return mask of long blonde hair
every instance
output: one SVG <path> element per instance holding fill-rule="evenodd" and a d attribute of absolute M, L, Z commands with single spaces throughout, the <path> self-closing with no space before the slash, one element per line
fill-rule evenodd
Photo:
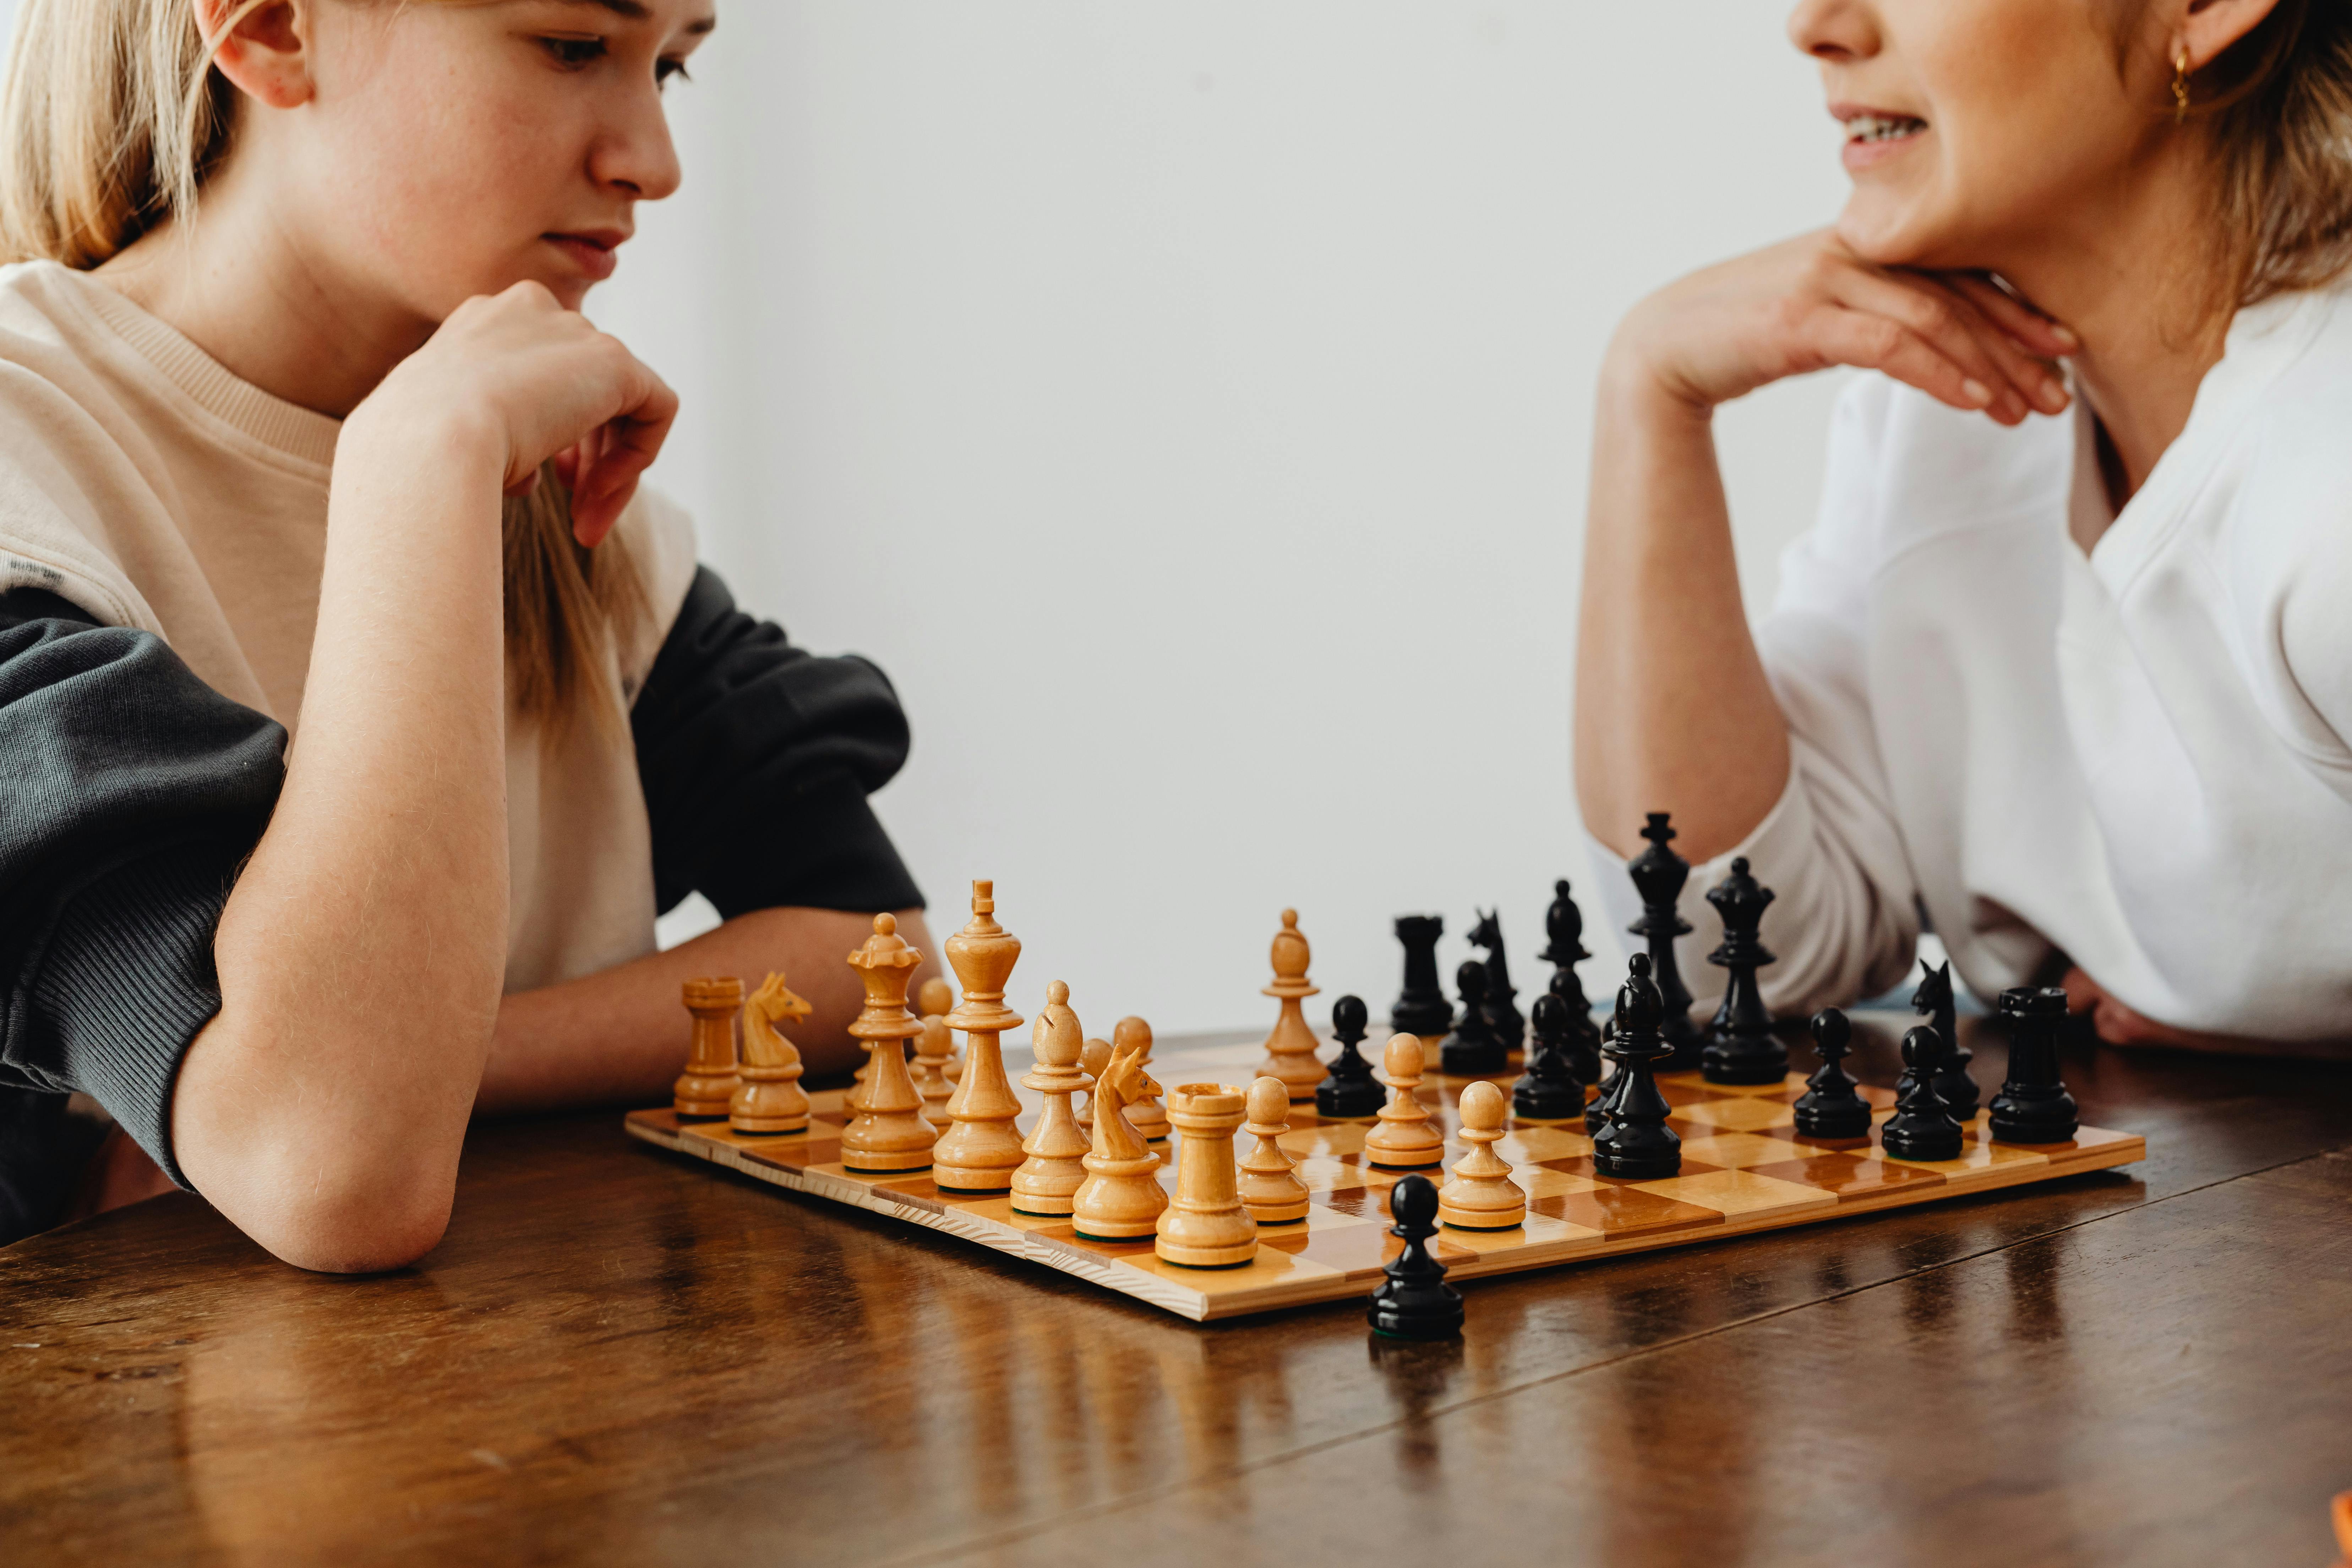
<path fill-rule="evenodd" d="M 96 268 L 160 225 L 194 214 L 201 186 L 229 152 L 239 95 L 211 62 L 219 39 L 265 0 L 238 0 L 211 38 L 204 34 L 194 0 L 21 0 L 0 107 L 0 263 L 46 258 L 77 269 Z M 592 552 L 572 540 L 569 499 L 550 464 L 532 495 L 507 500 L 504 510 L 504 631 L 511 696 L 521 712 L 557 728 L 583 711 L 601 723 L 619 718 L 619 698 L 607 673 L 615 626 L 645 610 L 643 587 L 617 534 Z"/>

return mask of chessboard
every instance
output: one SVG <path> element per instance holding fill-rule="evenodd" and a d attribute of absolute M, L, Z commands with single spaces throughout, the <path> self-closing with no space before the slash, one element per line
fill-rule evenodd
<path fill-rule="evenodd" d="M 1529 1198 L 1524 1225 L 1502 1232 L 1442 1228 L 1432 1247 L 1453 1281 L 1717 1240 L 2063 1177 L 2144 1159 L 2142 1137 L 2084 1126 L 2067 1143 L 2027 1146 L 1992 1142 L 1982 1111 L 1969 1122 L 1961 1158 L 1934 1163 L 1895 1159 L 1874 1139 L 1807 1142 L 1795 1136 L 1792 1110 L 1806 1083 L 1795 1074 L 1776 1086 L 1711 1085 L 1696 1073 L 1658 1075 L 1683 1149 L 1680 1173 L 1665 1180 L 1622 1180 L 1599 1175 L 1580 1121 L 1517 1121 L 1496 1147 Z M 843 1090 L 813 1092 L 813 1121 L 804 1132 L 761 1136 L 732 1131 L 725 1120 L 682 1120 L 670 1109 L 634 1111 L 625 1120 L 629 1135 L 769 1183 L 954 1236 L 1074 1276 L 1198 1321 L 1369 1295 L 1402 1244 L 1388 1232 L 1386 1192 L 1404 1173 L 1373 1168 L 1363 1156 L 1370 1121 L 1319 1119 L 1311 1101 L 1293 1104 L 1282 1145 L 1293 1153 L 1313 1205 L 1304 1222 L 1260 1227 L 1255 1258 L 1239 1267 L 1196 1269 L 1159 1259 L 1150 1238 L 1113 1244 L 1078 1237 L 1070 1220 L 1016 1214 L 1008 1198 L 943 1194 L 926 1173 L 864 1176 L 840 1164 Z M 1246 1088 L 1265 1052 L 1251 1045 L 1173 1052 L 1153 1069 L 1169 1086 L 1212 1079 Z M 1457 1100 L 1473 1079 L 1429 1073 L 1418 1092 L 1445 1131 L 1447 1168 L 1464 1155 Z M 1893 1114 L 1893 1091 L 1864 1085 L 1876 1127 Z M 1176 1175 L 1169 1144 L 1160 1181 L 1172 1193 Z M 1519 1067 L 1492 1079 L 1507 1089 Z M 1018 1122 L 1025 1135 L 1037 1112 L 1028 1109 Z"/>

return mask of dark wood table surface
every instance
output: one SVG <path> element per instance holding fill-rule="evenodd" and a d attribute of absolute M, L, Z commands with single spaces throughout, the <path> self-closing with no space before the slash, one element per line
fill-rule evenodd
<path fill-rule="evenodd" d="M 1468 1285 L 1468 1330 L 1458 1344 L 1376 1342 L 1354 1304 L 1196 1326 L 1065 1277 L 628 1142 L 612 1112 L 477 1129 L 446 1241 L 414 1269 L 363 1279 L 310 1276 L 275 1263 L 192 1196 L 166 1196 L 0 1252 L 0 1557 L 10 1563 L 2329 1563 L 2328 1496 L 2352 1485 L 2352 1068 L 2080 1049 L 2066 1060 L 2086 1121 L 2146 1135 L 2145 1163 L 2038 1187 Z M 1868 1081 L 1893 1082 L 1890 1020 L 1870 1020 L 1858 1066 Z M 2000 1037 L 1969 1024 L 1980 1079 L 1998 1082 Z"/>

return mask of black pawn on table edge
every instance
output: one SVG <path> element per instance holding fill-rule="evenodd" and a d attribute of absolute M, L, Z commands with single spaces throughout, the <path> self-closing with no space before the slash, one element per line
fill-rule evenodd
<path fill-rule="evenodd" d="M 1944 1052 L 1937 1075 L 1937 1089 L 1954 1116 L 1966 1123 L 1979 1109 L 1979 1089 L 1967 1070 L 1974 1053 L 1962 1046 L 1958 1036 L 1956 1000 L 1948 963 L 1934 967 L 1922 961 L 1922 979 L 1910 1003 L 1915 1011 L 1931 1016 L 1932 1024 L 1941 1037 Z"/>
<path fill-rule="evenodd" d="M 1575 1073 L 1569 1048 L 1573 1031 L 1568 1003 L 1560 996 L 1549 991 L 1536 997 L 1531 1012 L 1535 1047 L 1527 1070 L 1513 1087 L 1513 1111 L 1517 1118 L 1536 1120 L 1562 1120 L 1579 1115 L 1585 1110 L 1585 1084 Z"/>
<path fill-rule="evenodd" d="M 1486 965 L 1476 960 L 1466 960 L 1457 970 L 1457 984 L 1463 1005 L 1454 1034 L 1444 1042 L 1440 1053 L 1440 1069 L 1448 1076 L 1471 1077 L 1498 1074 L 1507 1069 L 1508 1059 L 1507 1045 L 1493 1034 L 1484 1008 L 1489 983 Z"/>
<path fill-rule="evenodd" d="M 1373 1331 L 1390 1337 L 1423 1340 L 1445 1339 L 1459 1333 L 1465 1318 L 1461 1292 L 1444 1282 L 1446 1268 L 1430 1253 L 1427 1243 L 1437 1232 L 1438 1189 L 1424 1176 L 1407 1173 L 1391 1188 L 1391 1233 L 1405 1243 L 1400 1255 L 1383 1267 L 1384 1280 L 1373 1292 L 1368 1304 L 1368 1320 Z"/>
<path fill-rule="evenodd" d="M 1989 1106 L 1990 1135 L 1998 1142 L 2023 1144 L 2049 1144 L 2071 1142 L 2078 1128 L 2077 1105 L 2059 1077 L 2058 1041 L 2068 1016 L 2065 992 L 2056 987 L 2016 987 L 2002 992 L 1998 1007 L 2011 1032 L 2008 1076 Z"/>
<path fill-rule="evenodd" d="M 1366 1037 L 1368 1019 L 1367 1005 L 1355 995 L 1341 995 L 1332 1007 L 1332 1036 L 1340 1047 L 1325 1079 L 1318 1086 L 1315 1098 L 1318 1115 L 1328 1118 L 1344 1119 L 1373 1117 L 1386 1101 L 1386 1090 L 1375 1076 L 1371 1065 L 1359 1054 L 1358 1044 Z"/>
<path fill-rule="evenodd" d="M 1690 872 L 1689 863 L 1666 846 L 1676 837 L 1667 812 L 1651 812 L 1641 835 L 1651 847 L 1628 863 L 1627 870 L 1642 900 L 1644 913 L 1628 931 L 1644 939 L 1664 1006 L 1663 1032 L 1674 1053 L 1664 1065 L 1667 1070 L 1692 1070 L 1700 1067 L 1704 1036 L 1689 1017 L 1693 997 L 1679 974 L 1674 941 L 1693 929 L 1677 912 L 1677 901 Z"/>
<path fill-rule="evenodd" d="M 1444 927 L 1442 917 L 1431 915 L 1399 916 L 1394 922 L 1395 935 L 1405 950 L 1402 991 L 1391 1008 L 1391 1024 L 1393 1030 L 1428 1038 L 1441 1037 L 1453 1028 L 1454 1010 L 1443 993 L 1437 970 L 1436 947 Z"/>
<path fill-rule="evenodd" d="M 1811 1021 L 1810 1029 L 1822 1064 L 1808 1080 L 1808 1090 L 1794 1105 L 1794 1128 L 1801 1138 L 1826 1140 L 1864 1140 L 1870 1132 L 1873 1110 L 1857 1093 L 1857 1080 L 1843 1070 L 1840 1063 L 1851 1051 L 1851 1025 L 1843 1012 L 1830 1007 L 1816 1014 Z"/>
<path fill-rule="evenodd" d="M 1942 1052 L 1941 1039 L 1932 1026 L 1922 1026 L 1907 1030 L 1902 1043 L 1902 1054 L 1906 1068 L 1895 1115 L 1882 1129 L 1882 1142 L 1886 1153 L 1900 1159 L 1931 1162 L 1958 1159 L 1964 1146 L 1964 1131 L 1937 1090 L 1935 1080 Z"/>
<path fill-rule="evenodd" d="M 1781 1082 L 1788 1074 L 1788 1049 L 1772 1033 L 1770 1016 L 1762 1001 L 1756 972 L 1777 959 L 1759 939 L 1760 920 L 1776 895 L 1751 875 L 1745 857 L 1733 859 L 1728 877 L 1705 895 L 1719 914 L 1725 936 L 1708 962 L 1727 971 L 1727 990 L 1714 1017 L 1702 1056 L 1702 1074 L 1708 1082 L 1731 1085 L 1763 1085 Z"/>
<path fill-rule="evenodd" d="M 1592 1138 L 1595 1170 L 1606 1176 L 1643 1180 L 1673 1177 L 1680 1172 L 1680 1137 L 1665 1123 L 1671 1111 L 1654 1082 L 1654 1068 L 1672 1053 L 1659 1026 L 1665 1007 L 1659 986 L 1652 980 L 1649 955 L 1638 952 L 1631 956 L 1629 979 L 1617 994 L 1613 1033 L 1604 1047 L 1624 1083 L 1609 1106 L 1607 1123 Z"/>
<path fill-rule="evenodd" d="M 1516 989 L 1510 983 L 1506 952 L 1496 910 L 1482 912 L 1465 940 L 1483 950 L 1486 981 L 1486 995 L 1481 1010 L 1489 1034 L 1507 1050 L 1522 1045 L 1528 1024 L 1515 1005 Z"/>
<path fill-rule="evenodd" d="M 1567 1004 L 1571 1023 L 1566 1051 L 1571 1071 L 1581 1084 L 1591 1085 L 1600 1081 L 1600 1031 L 1574 965 L 1591 956 L 1581 944 L 1582 915 L 1570 895 L 1570 885 L 1565 879 L 1555 881 L 1555 899 L 1547 912 L 1548 946 L 1538 958 L 1554 965 L 1548 990 Z"/>

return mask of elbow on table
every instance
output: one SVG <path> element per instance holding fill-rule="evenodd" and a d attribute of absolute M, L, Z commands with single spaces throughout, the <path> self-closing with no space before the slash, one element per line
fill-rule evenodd
<path fill-rule="evenodd" d="M 439 1243 L 448 1225 L 454 1201 L 456 1161 L 454 1149 L 444 1158 L 387 1160 L 354 1151 L 273 1163 L 275 1169 L 245 1168 L 226 1183 L 198 1183 L 199 1188 L 247 1236 L 285 1263 L 314 1272 L 345 1274 L 381 1272 L 414 1264 Z"/>

